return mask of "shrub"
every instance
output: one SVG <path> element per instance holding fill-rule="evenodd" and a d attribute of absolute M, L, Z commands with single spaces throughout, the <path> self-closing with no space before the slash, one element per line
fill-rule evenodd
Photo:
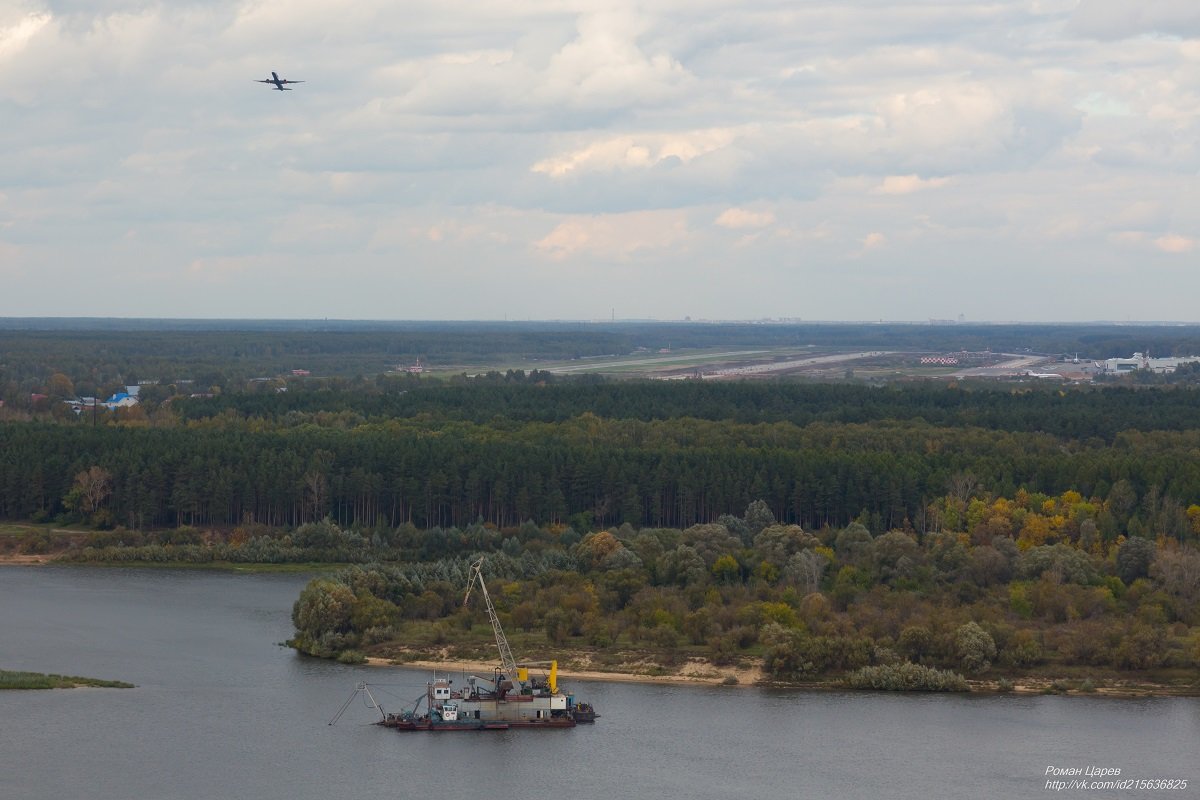
<path fill-rule="evenodd" d="M 1026 667 L 1035 665 L 1043 661 L 1043 650 L 1034 633 L 1028 630 L 1019 630 L 1013 636 L 1001 654 L 1003 662 L 1014 667 Z"/>
<path fill-rule="evenodd" d="M 865 667 L 848 674 L 844 680 L 849 688 L 891 691 L 920 691 L 961 692 L 970 691 L 964 676 L 948 670 L 941 670 L 907 662 L 902 664 Z"/>
<path fill-rule="evenodd" d="M 362 664 L 366 662 L 366 656 L 360 651 L 352 649 L 347 649 L 338 654 L 337 661 L 344 664 Z"/>

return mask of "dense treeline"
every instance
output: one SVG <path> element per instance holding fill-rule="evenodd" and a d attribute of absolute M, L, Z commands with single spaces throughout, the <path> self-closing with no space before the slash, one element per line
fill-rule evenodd
<path fill-rule="evenodd" d="M 316 375 L 338 376 L 375 375 L 401 364 L 406 365 L 419 358 L 435 364 L 456 364 L 505 359 L 568 359 L 628 352 L 634 348 L 627 335 L 594 331 L 582 334 L 574 330 L 476 330 L 464 323 L 465 330 L 421 330 L 364 331 L 346 330 L 287 331 L 195 331 L 161 330 L 150 335 L 140 331 L 106 331 L 101 334 L 70 331 L 0 331 L 0 381 L 30 389 L 59 371 L 76 382 L 131 383 L 144 379 L 169 383 L 186 378 L 198 386 L 224 385 L 260 376 L 273 376 L 303 367 Z"/>
<path fill-rule="evenodd" d="M 992 491 L 1009 495 L 1021 488 L 1055 494 L 1072 487 L 1109 499 L 1118 486 L 1130 495 L 1118 524 L 1150 527 L 1177 538 L 1192 535 L 1179 523 L 1181 508 L 1200 501 L 1200 431 L 1122 433 L 1113 442 L 1065 440 L 1045 434 L 934 427 L 925 423 L 817 424 L 754 424 L 686 419 L 639 421 L 582 416 L 559 423 L 435 423 L 419 418 L 327 428 L 310 424 L 281 430 L 263 421 L 218 418 L 184 427 L 155 427 L 24 424 L 0 424 L 0 516 L 10 519 L 85 518 L 95 523 L 139 528 L 181 524 L 228 525 L 248 521 L 290 526 L 327 516 L 344 525 L 462 526 L 480 520 L 503 526 L 531 519 L 543 523 L 570 521 L 581 529 L 619 523 L 681 527 L 713 520 L 762 497 L 779 519 L 815 528 L 843 524 L 864 514 L 875 532 L 899 526 L 932 527 L 927 505 L 963 474 Z M 94 466 L 107 476 L 105 488 L 87 505 L 74 495 L 83 473 Z"/>
<path fill-rule="evenodd" d="M 203 399 L 183 399 L 175 406 L 186 421 L 232 413 L 288 424 L 311 422 L 316 412 L 346 412 L 368 420 L 421 415 L 486 424 L 498 418 L 519 422 L 560 422 L 587 413 L 609 419 L 666 420 L 685 417 L 746 423 L 864 423 L 888 420 L 921 421 L 935 426 L 974 427 L 1008 431 L 1045 432 L 1072 439 L 1099 438 L 1109 442 L 1126 430 L 1184 430 L 1195 426 L 1200 407 L 1200 392 L 1186 387 L 1157 391 L 1125 387 L 1091 389 L 966 387 L 934 381 L 877 387 L 849 384 L 813 384 L 782 382 L 639 381 L 633 382 L 576 381 L 529 386 L 554 379 L 547 375 L 518 372 L 446 386 L 430 382 L 384 383 L 356 390 L 290 391 L 286 393 L 238 393 Z"/>

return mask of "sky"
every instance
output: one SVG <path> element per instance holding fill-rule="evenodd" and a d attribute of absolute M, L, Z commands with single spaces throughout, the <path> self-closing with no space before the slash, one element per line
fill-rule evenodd
<path fill-rule="evenodd" d="M 1200 320 L 1200 6 L 1196 0 L 869 0 L 829 2 L 798 0 L 354 0 L 0 0 L 0 316 L 417 319 L 727 319 L 1043 321 Z M 272 72 L 304 83 L 285 93 L 254 82 Z"/>

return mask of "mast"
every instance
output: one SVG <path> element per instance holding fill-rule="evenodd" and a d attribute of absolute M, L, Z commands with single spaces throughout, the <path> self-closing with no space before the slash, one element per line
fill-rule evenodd
<path fill-rule="evenodd" d="M 505 678 L 515 680 L 517 671 L 514 658 L 487 590 L 482 574 L 483 558 L 471 565 L 469 581 L 463 605 L 466 606 L 475 582 L 478 581 L 485 602 L 487 614 L 492 625 L 501 661 L 501 669 Z"/>

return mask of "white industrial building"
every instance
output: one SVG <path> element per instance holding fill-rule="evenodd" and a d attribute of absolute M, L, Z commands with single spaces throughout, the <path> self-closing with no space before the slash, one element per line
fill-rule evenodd
<path fill-rule="evenodd" d="M 1141 370 L 1148 370 L 1158 373 L 1165 373 L 1174 372 L 1180 365 L 1200 362 L 1200 356 L 1173 357 L 1167 358 L 1153 358 L 1141 353 L 1134 353 L 1131 358 L 1111 358 L 1103 362 L 1105 372 L 1109 374 L 1119 374 Z"/>

